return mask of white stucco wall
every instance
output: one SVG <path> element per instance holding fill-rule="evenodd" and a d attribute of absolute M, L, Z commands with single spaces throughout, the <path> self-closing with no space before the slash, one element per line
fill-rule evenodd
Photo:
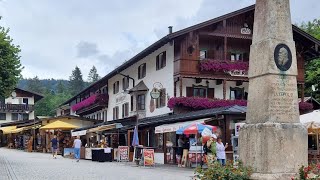
<path fill-rule="evenodd" d="M 135 86 L 142 80 L 150 90 L 146 94 L 146 117 L 154 116 L 169 113 L 170 109 L 165 106 L 161 108 L 156 108 L 154 112 L 150 113 L 150 99 L 151 101 L 150 92 L 152 90 L 154 82 L 160 82 L 166 90 L 166 92 L 169 97 L 173 97 L 173 72 L 174 46 L 168 43 L 133 65 L 121 72 L 121 73 L 129 76 L 135 79 Z M 129 114 L 132 115 L 130 112 L 131 109 L 130 104 L 130 95 L 125 93 L 122 89 L 122 83 L 123 75 L 117 75 L 109 79 L 108 83 L 109 101 L 108 114 L 107 121 L 113 120 L 113 108 L 117 106 L 119 107 L 119 118 L 122 118 L 122 104 L 129 103 Z M 165 51 L 166 51 L 166 67 L 157 71 L 156 70 L 156 56 Z M 139 80 L 138 77 L 138 68 L 142 63 L 146 63 L 146 76 Z M 119 93 L 113 95 L 113 85 L 116 81 L 120 81 Z M 124 96 L 124 100 L 116 104 L 116 98 L 120 96 Z M 133 81 L 129 79 L 129 86 L 128 90 L 133 87 Z"/>
<path fill-rule="evenodd" d="M 23 104 L 23 98 L 28 98 L 28 104 L 33 105 L 34 103 L 34 97 L 18 97 L 14 98 L 10 97 L 8 98 L 6 98 L 5 101 L 6 104 Z"/>
<path fill-rule="evenodd" d="M 12 117 L 12 113 L 6 113 L 6 120 L 0 120 L 0 124 L 4 123 L 13 122 Z M 29 120 L 30 120 L 34 119 L 34 110 L 33 112 L 29 113 Z"/>

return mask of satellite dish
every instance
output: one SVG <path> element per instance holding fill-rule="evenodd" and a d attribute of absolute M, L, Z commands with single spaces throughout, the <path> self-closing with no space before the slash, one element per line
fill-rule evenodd
<path fill-rule="evenodd" d="M 315 85 L 312 85 L 312 91 L 315 92 L 316 90 Z"/>
<path fill-rule="evenodd" d="M 12 98 L 16 98 L 16 94 L 17 95 L 15 91 L 14 90 L 11 94 Z"/>

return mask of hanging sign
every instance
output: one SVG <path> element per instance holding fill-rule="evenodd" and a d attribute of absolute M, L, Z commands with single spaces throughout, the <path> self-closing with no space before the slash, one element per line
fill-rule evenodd
<path fill-rule="evenodd" d="M 118 161 L 129 161 L 129 147 L 127 146 L 119 146 L 118 149 Z"/>
<path fill-rule="evenodd" d="M 251 33 L 251 29 L 247 28 L 241 28 L 241 34 L 250 35 Z"/>
<path fill-rule="evenodd" d="M 155 162 L 154 161 L 154 149 L 145 149 L 143 150 L 144 162 L 144 166 L 154 166 Z"/>

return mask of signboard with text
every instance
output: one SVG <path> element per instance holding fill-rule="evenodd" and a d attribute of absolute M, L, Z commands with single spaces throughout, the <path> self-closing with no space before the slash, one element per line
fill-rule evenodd
<path fill-rule="evenodd" d="M 154 158 L 154 149 L 145 149 L 143 150 L 144 162 L 144 166 L 153 166 L 155 165 Z"/>
<path fill-rule="evenodd" d="M 118 161 L 129 161 L 129 147 L 127 146 L 119 146 L 118 149 Z"/>

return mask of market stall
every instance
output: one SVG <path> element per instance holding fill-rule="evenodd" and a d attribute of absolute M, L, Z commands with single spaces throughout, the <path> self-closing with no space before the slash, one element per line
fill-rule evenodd
<path fill-rule="evenodd" d="M 73 137 L 72 139 L 70 130 L 77 128 L 79 127 L 70 123 L 58 120 L 55 121 L 44 126 L 39 129 L 46 132 L 46 138 L 47 152 L 51 152 L 50 142 L 54 135 L 56 135 L 58 139 L 59 143 L 58 153 L 61 153 L 63 156 L 64 150 L 64 148 L 72 148 L 73 142 Z"/>

